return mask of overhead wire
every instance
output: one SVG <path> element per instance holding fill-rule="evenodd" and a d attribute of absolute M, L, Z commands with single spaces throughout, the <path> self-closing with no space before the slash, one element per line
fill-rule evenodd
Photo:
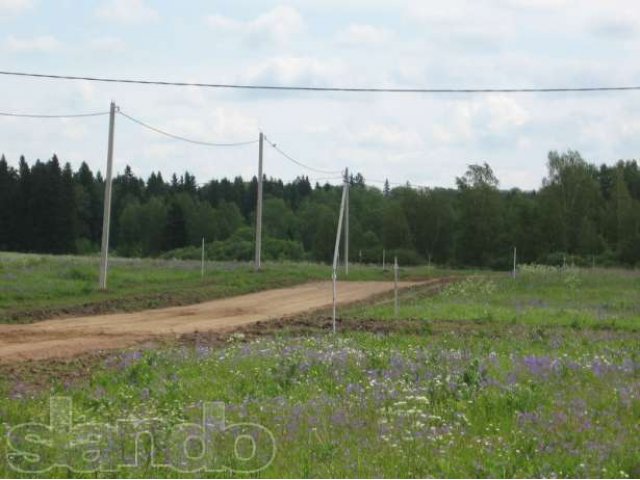
<path fill-rule="evenodd" d="M 245 145 L 256 144 L 259 140 L 254 140 L 239 142 L 223 143 L 195 140 L 175 134 L 166 131 L 146 123 L 118 109 L 117 113 L 131 121 L 147 129 L 170 138 L 198 145 L 220 147 L 244 146 Z M 308 179 L 312 182 L 318 182 L 344 179 L 343 172 L 339 171 L 331 171 L 316 168 L 299 161 L 281 149 L 265 135 L 264 140 L 282 156 L 297 165 L 312 171 L 333 176 L 312 178 Z M 4 112 L 0 112 L 0 116 L 8 117 L 27 118 L 58 119 L 90 117 L 105 116 L 111 112 L 105 111 L 103 112 L 97 112 L 70 114 L 39 114 Z M 384 184 L 385 181 L 369 179 L 368 182 Z M 389 182 L 390 185 L 403 186 L 407 185 L 396 182 Z M 428 188 L 419 186 L 415 187 Z"/>
<path fill-rule="evenodd" d="M 396 182 L 385 180 L 381 180 L 365 178 L 365 183 L 369 182 L 372 183 L 384 185 L 386 182 L 391 186 L 410 188 L 427 189 L 432 188 L 424 185 L 414 184 L 407 182 L 404 183 L 400 182 Z"/>
<path fill-rule="evenodd" d="M 321 87 L 296 85 L 288 86 L 249 84 L 192 82 L 135 79 L 88 76 L 48 74 L 13 71 L 0 71 L 0 75 L 60 80 L 79 80 L 96 82 L 187 87 L 203 87 L 207 88 L 282 91 L 328 92 L 423 94 L 491 94 L 495 93 L 510 94 L 545 93 L 562 93 L 617 92 L 640 91 L 640 85 L 618 86 L 553 87 L 505 88 L 398 88 L 376 87 Z"/>
<path fill-rule="evenodd" d="M 0 112 L 0 116 L 8 117 L 27 118 L 50 119 L 63 119 L 72 118 L 91 117 L 104 116 L 109 114 L 109 111 L 105 111 L 103 112 L 80 113 L 74 114 L 38 114 L 22 113 L 4 112 Z"/>
<path fill-rule="evenodd" d="M 118 114 L 139 125 L 154 132 L 168 137 L 174 139 L 198 145 L 218 147 L 228 147 L 249 145 L 258 143 L 258 139 L 248 141 L 224 143 L 204 141 L 191 139 L 180 135 L 174 134 L 153 126 L 134 117 L 118 109 Z M 286 159 L 299 166 L 308 170 L 333 176 L 326 177 L 310 178 L 309 181 L 314 182 L 337 180 L 343 180 L 344 178 L 341 171 L 333 171 L 316 168 L 301 162 L 284 151 L 268 138 L 267 139 L 266 134 L 263 138 L 270 146 Z M 105 116 L 111 112 L 105 111 L 103 112 L 96 112 L 69 114 L 40 114 L 5 112 L 0 112 L 0 116 L 9 117 L 25 118 L 54 119 L 79 118 Z M 397 186 L 421 188 L 428 188 L 428 187 L 397 182 L 387 182 L 391 185 Z M 373 183 L 384 184 L 386 181 L 371 179 L 367 179 L 368 182 Z"/>
<path fill-rule="evenodd" d="M 555 87 L 507 88 L 381 88 L 359 87 L 325 87 L 262 85 L 185 82 L 116 78 L 88 76 L 62 75 L 11 71 L 0 71 L 0 75 L 59 80 L 78 80 L 98 82 L 169 86 L 200 87 L 229 89 L 324 92 L 389 93 L 459 94 L 524 93 L 555 93 L 574 92 L 578 93 L 593 92 L 617 92 L 640 91 L 640 85 L 620 86 Z M 160 129 L 135 118 L 121 111 L 117 111 L 120 115 L 141 126 L 164 136 L 194 144 L 215 147 L 230 147 L 254 144 L 259 140 L 225 143 L 195 140 Z M 0 116 L 11 117 L 53 119 L 106 116 L 110 112 L 98 112 L 60 115 L 38 114 L 27 114 L 7 112 L 0 112 Z M 343 174 L 339 171 L 330 171 L 316 168 L 299 161 L 284 151 L 265 137 L 266 142 L 285 158 L 301 167 L 316 172 L 326 174 Z M 430 188 L 420 185 L 403 184 L 398 182 L 388 182 L 389 185 L 406 186 L 416 188 Z M 368 179 L 369 182 L 384 184 L 385 181 Z M 326 180 L 340 179 L 342 177 L 333 177 Z"/>
<path fill-rule="evenodd" d="M 251 145 L 258 143 L 259 139 L 235 142 L 217 142 L 197 140 L 163 130 L 132 116 L 118 108 L 116 111 L 117 114 L 142 127 L 149 130 L 172 139 L 203 146 L 218 147 L 235 147 Z M 98 112 L 71 114 L 38 114 L 7 112 L 0 112 L 0 116 L 11 117 L 26 118 L 61 119 L 68 118 L 91 117 L 109 115 L 109 111 Z M 284 151 L 264 135 L 264 140 L 281 155 L 288 160 L 297 165 L 308 170 L 323 174 L 332 175 L 342 175 L 342 171 L 336 171 L 320 169 L 301 162 Z M 343 177 L 330 177 L 326 180 L 338 179 Z"/>
<path fill-rule="evenodd" d="M 264 140 L 275 150 L 281 155 L 293 163 L 301 167 L 317 173 L 332 175 L 335 174 L 342 174 L 343 172 L 339 171 L 335 171 L 319 169 L 311 166 L 299 161 L 290 155 L 285 152 L 279 147 L 265 136 L 264 135 Z"/>
<path fill-rule="evenodd" d="M 336 177 L 332 177 L 312 178 L 308 178 L 309 182 L 327 182 L 331 180 L 339 180 L 344 181 L 344 177 L 342 176 L 334 176 Z"/>
<path fill-rule="evenodd" d="M 180 135 L 174 134 L 153 126 L 129 115 L 118 109 L 118 114 L 143 127 L 154 132 L 170 138 L 202 146 L 221 147 L 233 147 L 250 145 L 258 143 L 257 139 L 248 141 L 232 142 L 225 143 L 205 141 L 191 139 Z"/>
<path fill-rule="evenodd" d="M 117 113 L 131 121 L 143 127 L 165 136 L 175 139 L 199 145 L 221 147 L 240 146 L 254 144 L 260 140 L 254 140 L 241 142 L 223 143 L 210 142 L 190 139 L 185 137 L 168 132 L 148 124 L 118 109 Z M 265 136 L 264 140 L 281 155 L 290 161 L 308 170 L 335 176 L 309 178 L 309 182 L 318 182 L 345 179 L 341 171 L 333 171 L 318 169 L 297 160 L 285 152 Z M 55 119 L 76 118 L 104 116 L 111 112 L 106 111 L 104 112 L 97 112 L 70 114 L 34 114 L 7 112 L 0 112 L 0 116 L 8 117 L 29 118 Z M 383 184 L 386 182 L 381 180 L 367 179 L 368 182 Z M 399 182 L 387 182 L 391 185 L 400 186 L 408 186 Z M 409 184 L 410 187 L 429 188 L 418 185 L 413 185 Z"/>

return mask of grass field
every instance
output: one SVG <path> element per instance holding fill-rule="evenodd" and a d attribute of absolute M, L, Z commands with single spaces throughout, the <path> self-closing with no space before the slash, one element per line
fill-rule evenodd
<path fill-rule="evenodd" d="M 239 468 L 267 465 L 265 469 L 247 476 L 278 477 L 442 476 L 447 477 L 640 477 L 640 273 L 631 271 L 565 270 L 525 267 L 515 281 L 505 275 L 471 276 L 433 295 L 417 289 L 403 294 L 398 320 L 388 299 L 344 311 L 338 336 L 311 325 L 306 333 L 284 329 L 258 339 L 232 334 L 224 345 L 208 343 L 205 336 L 155 349 L 128 350 L 85 362 L 44 366 L 26 365 L 10 369 L 0 382 L 0 433 L 4 437 L 10 426 L 31 421 L 48 423 L 50 396 L 63 395 L 72 398 L 74 422 L 96 421 L 116 425 L 119 419 L 132 421 L 150 418 L 156 444 L 156 463 L 169 463 L 183 472 L 145 462 L 108 473 L 82 473 L 58 466 L 39 475 L 48 476 L 230 476 L 230 471 L 190 473 L 203 464 Z M 252 452 L 251 445 L 234 443 L 232 435 L 222 436 L 214 457 L 195 458 L 198 449 L 194 443 L 191 458 L 177 449 L 176 424 L 193 422 L 186 430 L 197 437 L 204 408 L 209 401 L 224 402 L 227 423 L 250 422 L 262 425 L 272 434 L 277 449 L 270 463 L 270 435 L 255 429 L 255 463 L 241 460 Z M 52 465 L 54 460 L 91 470 L 96 464 L 71 449 L 41 447 L 40 465 Z M 133 451 L 133 436 L 129 435 L 103 444 L 103 455 L 120 461 Z M 6 442 L 2 443 L 0 475 L 19 476 L 9 465 Z M 141 440 L 141 458 L 147 458 L 152 444 Z M 10 461 L 24 466 L 29 458 L 17 456 Z M 33 444 L 19 444 L 29 451 L 36 449 Z M 389 325 L 384 331 L 366 325 Z"/>
<path fill-rule="evenodd" d="M 98 257 L 77 257 L 4 253 L 0 252 L 0 323 L 27 322 L 59 315 L 103 313 L 121 311 L 131 311 L 175 305 L 181 305 L 273 288 L 288 286 L 312 280 L 331 280 L 331 266 L 309 263 L 265 263 L 263 270 L 256 275 L 251 264 L 207 262 L 205 277 L 201 278 L 201 262 L 112 258 L 110 265 L 108 291 L 102 292 L 97 289 L 99 261 Z M 382 272 L 380 267 L 352 265 L 349 280 L 391 280 L 392 272 Z M 402 269 L 401 278 L 423 278 L 443 275 L 442 271 L 424 267 Z"/>
<path fill-rule="evenodd" d="M 473 320 L 478 323 L 491 322 L 536 326 L 568 326 L 578 329 L 585 327 L 597 329 L 640 329 L 640 274 L 636 271 L 597 269 L 571 269 L 565 270 L 540 266 L 523 266 L 517 281 L 496 277 L 471 277 L 450 286 L 439 297 L 426 301 L 408 296 L 399 312 L 399 319 Z M 394 310 L 390 304 L 363 309 L 354 315 L 358 316 L 390 319 L 394 317 Z"/>

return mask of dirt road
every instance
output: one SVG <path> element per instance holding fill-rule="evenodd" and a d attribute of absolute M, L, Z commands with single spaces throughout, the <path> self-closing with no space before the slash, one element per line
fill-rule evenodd
<path fill-rule="evenodd" d="M 175 307 L 138 312 L 48 320 L 27 325 L 0 325 L 0 362 L 70 357 L 92 351 L 125 347 L 158 337 L 216 330 L 223 331 L 254 322 L 291 316 L 330 306 L 332 301 L 331 282 L 316 282 L 289 288 L 272 290 L 212 301 L 190 306 Z M 394 287 L 390 282 L 339 282 L 338 297 L 340 304 L 355 302 L 389 291 Z M 400 282 L 403 288 L 415 285 L 420 282 Z"/>

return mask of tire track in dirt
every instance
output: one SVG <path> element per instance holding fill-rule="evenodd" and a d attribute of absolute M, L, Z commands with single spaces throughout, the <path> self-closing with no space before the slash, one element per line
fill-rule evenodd
<path fill-rule="evenodd" d="M 167 308 L 137 312 L 48 320 L 26 325 L 0 325 L 0 362 L 7 363 L 26 360 L 42 360 L 54 358 L 69 358 L 85 353 L 126 347 L 142 342 L 162 337 L 177 337 L 198 332 L 225 331 L 257 322 L 289 317 L 328 307 L 332 301 L 331 282 L 315 282 L 288 288 L 271 290 L 192 305 Z M 392 282 L 340 282 L 338 288 L 338 300 L 340 305 L 358 302 L 393 290 Z M 439 283 L 439 278 L 423 282 L 399 282 L 400 288 Z"/>

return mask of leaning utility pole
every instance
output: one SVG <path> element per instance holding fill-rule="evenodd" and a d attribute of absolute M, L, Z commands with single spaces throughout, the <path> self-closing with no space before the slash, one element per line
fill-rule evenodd
<path fill-rule="evenodd" d="M 254 267 L 255 271 L 259 271 L 261 267 L 262 220 L 263 200 L 263 139 L 264 135 L 260 131 L 259 138 L 259 154 L 258 177 L 257 204 L 256 213 L 256 229 L 255 254 Z"/>
<path fill-rule="evenodd" d="M 101 258 L 99 278 L 99 288 L 106 291 L 107 285 L 108 259 L 111 206 L 112 182 L 113 148 L 116 106 L 113 100 L 110 105 L 109 129 L 108 140 L 107 165 L 105 183 L 103 221 L 101 248 Z"/>
<path fill-rule="evenodd" d="M 332 269 L 333 304 L 332 322 L 333 324 L 333 333 L 336 333 L 336 320 L 337 298 L 337 268 L 340 246 L 340 241 L 342 233 L 342 227 L 345 209 L 345 205 L 347 188 L 345 183 L 343 186 L 337 230 Z"/>
<path fill-rule="evenodd" d="M 345 171 L 344 189 L 346 189 L 345 216 L 345 243 L 344 247 L 345 265 L 345 275 L 349 275 L 349 216 L 350 196 L 349 198 L 350 190 L 349 171 L 348 168 Z"/>

